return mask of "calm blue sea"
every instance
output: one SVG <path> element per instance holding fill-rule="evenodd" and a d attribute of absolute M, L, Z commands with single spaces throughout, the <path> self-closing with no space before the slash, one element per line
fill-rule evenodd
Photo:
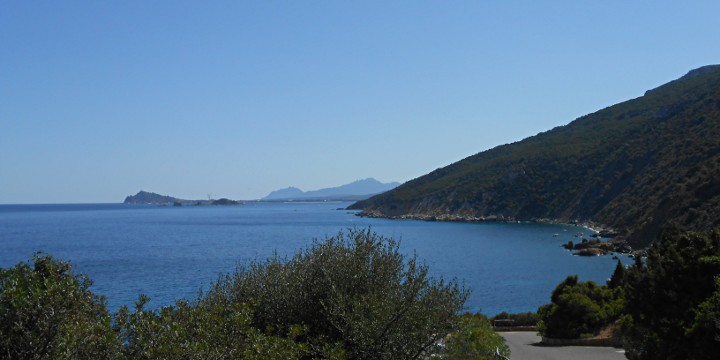
<path fill-rule="evenodd" d="M 576 257 L 560 247 L 569 240 L 577 241 L 573 234 L 589 230 L 567 225 L 481 223 L 451 223 L 359 218 L 352 211 L 343 210 L 349 203 L 251 203 L 231 207 L 168 207 L 115 204 L 25 205 L 0 205 L 0 267 L 6 268 L 30 259 L 35 251 L 41 250 L 58 258 L 71 261 L 77 271 L 88 275 L 94 283 L 92 291 L 106 296 L 109 308 L 114 312 L 123 304 L 131 306 L 142 292 L 151 298 L 150 307 L 173 305 L 176 299 L 195 299 L 200 288 L 205 288 L 221 274 L 233 271 L 237 265 L 264 259 L 276 252 L 281 255 L 290 255 L 307 246 L 316 238 L 322 239 L 348 227 L 371 227 L 375 232 L 401 240 L 401 250 L 410 255 L 414 253 L 428 264 L 433 275 L 447 279 L 457 278 L 473 291 L 466 305 L 468 311 L 479 311 L 492 316 L 500 311 L 517 312 L 533 311 L 549 300 L 552 289 L 569 274 L 578 274 L 581 279 L 603 283 L 612 273 L 616 261 L 609 257 Z M 621 255 L 622 262 L 629 264 L 629 260 Z"/>

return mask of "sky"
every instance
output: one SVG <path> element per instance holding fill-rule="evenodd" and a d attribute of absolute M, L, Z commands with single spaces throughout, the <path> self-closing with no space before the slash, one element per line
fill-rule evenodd
<path fill-rule="evenodd" d="M 386 182 L 405 182 L 479 152 L 537 134 L 603 108 L 630 99 L 701 66 L 720 63 L 719 1 L 258 1 L 0 1 L 0 204 L 39 203 L 115 203 L 142 190 L 188 199 L 225 198 L 247 200 L 260 198 L 275 190 L 293 185 L 306 191 L 335 186 L 370 177 Z"/>

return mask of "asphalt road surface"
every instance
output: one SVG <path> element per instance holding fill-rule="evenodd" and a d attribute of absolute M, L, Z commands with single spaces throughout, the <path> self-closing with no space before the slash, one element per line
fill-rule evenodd
<path fill-rule="evenodd" d="M 586 360 L 615 360 L 626 359 L 623 349 L 608 347 L 569 346 L 551 347 L 538 345 L 541 339 L 535 332 L 501 332 L 500 334 L 505 340 L 511 352 L 510 360 L 575 360 L 579 359 Z"/>

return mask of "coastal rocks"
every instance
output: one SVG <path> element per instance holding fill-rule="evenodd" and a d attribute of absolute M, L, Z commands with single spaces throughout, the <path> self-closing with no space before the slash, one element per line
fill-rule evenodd
<path fill-rule="evenodd" d="M 480 216 L 445 213 L 432 214 L 420 213 L 413 213 L 398 215 L 396 216 L 388 215 L 380 211 L 374 210 L 367 210 L 357 213 L 358 216 L 372 218 L 382 218 L 394 220 L 412 220 L 431 221 L 454 222 L 517 222 L 514 218 L 498 215 Z"/>
<path fill-rule="evenodd" d="M 610 230 L 602 230 L 597 233 L 593 235 L 593 237 L 612 238 L 618 237 L 620 234 L 617 232 Z"/>
<path fill-rule="evenodd" d="M 571 241 L 570 241 L 562 246 L 569 250 L 575 250 L 573 255 L 582 256 L 594 256 L 605 255 L 609 253 L 629 253 L 633 250 L 624 240 L 613 240 L 605 242 L 598 239 L 583 239 L 581 243 L 575 244 Z"/>
<path fill-rule="evenodd" d="M 596 256 L 605 255 L 608 253 L 607 250 L 600 248 L 584 248 L 586 249 L 581 249 L 573 253 L 573 255 L 580 256 Z"/>

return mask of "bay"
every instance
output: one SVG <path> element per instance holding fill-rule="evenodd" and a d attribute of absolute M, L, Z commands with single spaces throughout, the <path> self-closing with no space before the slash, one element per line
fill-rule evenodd
<path fill-rule="evenodd" d="M 568 275 L 577 274 L 581 279 L 604 283 L 614 269 L 616 261 L 609 256 L 595 257 L 577 257 L 560 247 L 569 240 L 576 241 L 575 233 L 590 231 L 572 225 L 487 223 L 453 223 L 361 218 L 351 211 L 342 210 L 350 204 L 341 202 L 307 203 L 273 203 L 249 202 L 239 206 L 169 207 L 114 204 L 22 205 L 0 205 L 0 267 L 6 268 L 30 259 L 35 251 L 42 251 L 60 259 L 71 261 L 78 272 L 88 275 L 94 284 L 91 290 L 106 297 L 110 310 L 115 311 L 122 305 L 132 306 L 141 292 L 151 298 L 150 306 L 156 308 L 173 304 L 178 299 L 195 299 L 199 291 L 224 274 L 252 261 L 261 261 L 274 254 L 289 256 L 311 244 L 314 239 L 323 239 L 351 227 L 370 228 L 379 234 L 400 240 L 401 251 L 409 256 L 416 255 L 429 266 L 432 276 L 447 279 L 455 278 L 473 291 L 466 304 L 466 310 L 493 315 L 502 311 L 515 312 L 534 311 L 549 300 L 552 289 Z M 618 255 L 625 264 L 631 263 L 625 255 Z"/>

